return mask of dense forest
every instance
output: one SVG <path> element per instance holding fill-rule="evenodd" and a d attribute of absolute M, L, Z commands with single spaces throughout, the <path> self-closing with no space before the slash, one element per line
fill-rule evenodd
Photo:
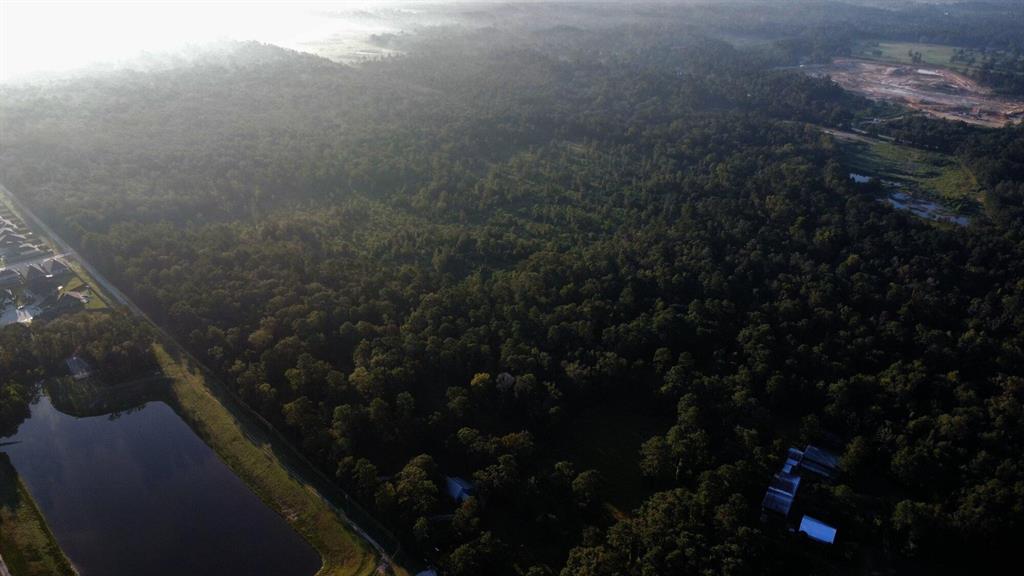
<path fill-rule="evenodd" d="M 316 464 L 390 527 L 411 551 L 451 574 L 578 575 L 944 573 L 992 569 L 1013 560 L 1024 526 L 1024 128 L 989 130 L 911 116 L 884 129 L 903 142 L 955 153 L 985 186 L 985 212 L 967 228 L 938 225 L 892 209 L 849 179 L 836 143 L 820 127 L 844 128 L 879 109 L 828 81 L 779 67 L 843 47 L 822 44 L 847 18 L 881 25 L 875 36 L 936 34 L 927 40 L 1021 42 L 1020 22 L 1009 26 L 997 8 L 975 10 L 955 27 L 940 28 L 931 18 L 886 20 L 884 8 L 838 7 L 814 29 L 794 29 L 795 9 L 744 8 L 706 7 L 707 30 L 743 29 L 772 39 L 768 50 L 701 34 L 689 19 L 619 23 L 595 29 L 561 24 L 525 29 L 446 28 L 400 40 L 407 55 L 353 67 L 264 45 L 244 44 L 186 67 L 2 88 L 0 178 L 226 382 L 241 400 L 277 426 Z M 828 549 L 759 521 L 761 496 L 788 447 L 827 441 L 842 455 L 840 481 L 817 487 L 843 537 Z M 4 425 L 16 421 L 43 365 L 67 352 L 57 320 L 28 340 L 19 326 L 0 331 Z M 445 494 L 445 475 L 473 481 L 476 494 L 457 505 Z"/>

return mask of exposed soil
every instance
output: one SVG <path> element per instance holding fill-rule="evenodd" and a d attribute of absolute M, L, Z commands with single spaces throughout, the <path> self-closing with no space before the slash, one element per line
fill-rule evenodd
<path fill-rule="evenodd" d="M 873 99 L 897 102 L 937 117 L 963 121 L 984 126 L 999 127 L 1024 120 L 1024 100 L 1004 97 L 996 94 L 966 76 L 946 69 L 923 65 L 897 65 L 856 59 L 840 58 L 829 65 L 811 70 L 812 74 L 830 77 L 845 89 L 861 94 Z"/>

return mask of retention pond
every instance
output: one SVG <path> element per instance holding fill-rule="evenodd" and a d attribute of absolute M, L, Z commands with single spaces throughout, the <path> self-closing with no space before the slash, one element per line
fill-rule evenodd
<path fill-rule="evenodd" d="M 151 401 L 125 411 L 99 416 L 74 417 L 58 410 L 47 396 L 41 396 L 31 409 L 31 418 L 22 423 L 15 435 L 0 442 L 43 513 L 58 542 L 82 576 L 222 576 L 226 574 L 289 576 L 312 576 L 320 567 L 319 555 L 283 519 L 265 505 L 164 402 Z"/>

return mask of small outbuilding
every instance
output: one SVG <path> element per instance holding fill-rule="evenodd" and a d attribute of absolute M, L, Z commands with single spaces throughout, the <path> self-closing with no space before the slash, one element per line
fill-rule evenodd
<path fill-rule="evenodd" d="M 82 380 L 88 378 L 92 375 L 92 367 L 83 359 L 77 355 L 71 357 L 66 360 L 66 364 L 70 373 L 75 380 Z"/>
<path fill-rule="evenodd" d="M 457 477 L 446 477 L 446 489 L 449 496 L 457 502 L 461 503 L 470 497 L 474 495 L 475 489 L 472 483 L 464 479 Z"/>
<path fill-rule="evenodd" d="M 805 534 L 812 539 L 816 541 L 828 544 L 833 544 L 837 533 L 837 529 L 817 519 L 804 515 L 798 529 L 799 532 Z"/>

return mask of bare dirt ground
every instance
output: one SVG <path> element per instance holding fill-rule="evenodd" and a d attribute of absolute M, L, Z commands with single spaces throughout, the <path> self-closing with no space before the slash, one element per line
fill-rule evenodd
<path fill-rule="evenodd" d="M 1024 100 L 1008 98 L 996 94 L 966 76 L 946 69 L 925 65 L 903 65 L 844 58 L 840 58 L 827 65 L 812 71 L 814 75 L 829 76 L 843 88 L 876 100 L 897 102 L 938 117 L 992 127 L 1000 127 L 1024 120 Z"/>

